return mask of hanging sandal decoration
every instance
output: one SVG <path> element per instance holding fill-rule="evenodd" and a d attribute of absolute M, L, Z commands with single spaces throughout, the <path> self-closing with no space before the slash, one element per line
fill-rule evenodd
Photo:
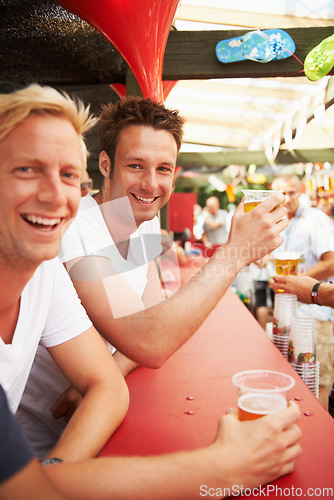
<path fill-rule="evenodd" d="M 261 63 L 266 63 L 275 60 L 285 59 L 291 56 L 295 51 L 295 43 L 288 33 L 280 29 L 271 29 L 267 30 L 258 30 L 249 32 L 242 36 L 228 39 L 220 41 L 216 46 L 216 54 L 219 61 L 223 63 L 230 63 L 245 60 L 249 60 Z"/>
<path fill-rule="evenodd" d="M 304 68 L 305 74 L 309 80 L 314 81 L 320 80 L 323 77 L 329 73 L 334 66 L 334 35 L 330 35 L 332 36 L 326 38 L 319 44 L 310 51 L 306 57 L 304 63 Z"/>

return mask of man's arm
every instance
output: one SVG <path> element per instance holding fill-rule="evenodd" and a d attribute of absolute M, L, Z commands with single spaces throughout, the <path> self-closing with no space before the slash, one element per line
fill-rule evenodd
<path fill-rule="evenodd" d="M 113 297 L 117 294 L 117 302 L 113 299 L 112 304 L 108 304 L 114 313 L 118 314 L 123 313 L 127 310 L 129 314 L 154 305 L 162 300 L 161 291 L 161 285 L 155 262 L 153 261 L 148 265 L 147 284 L 141 300 L 131 286 L 121 275 L 117 275 L 114 270 L 112 270 L 114 278 L 111 288 L 111 293 L 107 297 Z M 67 423 L 82 400 L 80 393 L 71 386 L 62 393 L 58 397 L 50 409 L 54 418 L 58 419 L 63 418 Z M 124 378 L 133 371 L 140 365 L 126 356 L 118 350 L 113 353 L 113 358 Z M 121 307 L 117 306 L 121 301 Z"/>
<path fill-rule="evenodd" d="M 70 419 L 78 407 L 82 400 L 80 393 L 70 385 L 62 394 L 60 394 L 50 409 L 54 418 L 58 419 L 62 418 L 68 423 Z M 113 358 L 116 364 L 124 377 L 125 377 L 137 368 L 139 365 L 127 357 L 119 351 L 116 350 L 113 354 Z"/>
<path fill-rule="evenodd" d="M 123 377 L 103 341 L 95 329 L 91 326 L 87 331 L 68 341 L 48 349 L 55 362 L 74 388 L 78 390 L 83 398 L 81 403 L 69 422 L 55 447 L 49 454 L 66 460 L 76 460 L 96 456 L 107 440 L 123 419 L 128 407 L 128 391 Z"/>
<path fill-rule="evenodd" d="M 209 216 L 209 214 L 206 214 L 205 221 L 205 225 L 211 229 L 216 229 L 220 227 L 225 226 L 226 228 L 227 218 L 227 214 L 226 210 L 219 210 L 214 219 Z"/>
<path fill-rule="evenodd" d="M 210 219 L 208 216 L 205 221 L 205 225 L 211 229 L 216 229 L 219 227 L 223 226 L 223 224 L 221 220 L 217 218 L 218 219 Z"/>
<path fill-rule="evenodd" d="M 65 500 L 65 498 L 43 472 L 42 467 L 33 456 L 33 452 L 28 443 L 21 428 L 14 416 L 10 411 L 4 390 L 0 384 L 0 490 L 0 499 L 3 500 Z"/>
<path fill-rule="evenodd" d="M 252 211 L 247 213 L 243 213 L 243 203 L 241 203 L 234 214 L 228 242 L 220 247 L 202 269 L 185 285 L 177 292 L 166 300 L 154 306 L 131 315 L 114 319 L 105 283 L 108 278 L 108 264 L 105 259 L 89 257 L 90 262 L 94 262 L 91 272 L 88 272 L 85 257 L 68 271 L 83 305 L 97 330 L 113 345 L 131 359 L 142 365 L 156 369 L 195 332 L 226 291 L 239 271 L 251 262 L 260 259 L 280 245 L 283 240 L 280 234 L 289 223 L 282 218 L 286 215 L 286 209 L 280 205 L 284 200 L 284 196 L 278 193 L 271 196 Z M 85 272 L 87 279 L 81 278 Z M 118 294 L 114 289 L 112 295 Z"/>
<path fill-rule="evenodd" d="M 300 275 L 305 276 L 309 276 L 318 280 L 324 280 L 334 275 L 334 252 L 328 251 L 321 255 L 320 259 L 315 265 L 308 269 Z"/>
<path fill-rule="evenodd" d="M 274 277 L 273 289 L 277 294 L 279 289 L 280 290 L 284 289 L 285 292 L 293 294 L 297 296 L 297 300 L 304 303 L 310 304 L 314 303 L 311 295 L 313 286 L 319 281 L 315 279 L 307 276 L 285 276 L 281 275 Z M 322 282 L 317 291 L 317 304 L 325 306 L 334 307 L 334 285 L 326 282 Z"/>
<path fill-rule="evenodd" d="M 69 498 L 64 494 L 60 493 L 56 486 L 47 476 L 41 466 L 36 459 L 32 459 L 27 465 L 18 472 L 3 483 L 0 483 L 0 499 L 3 500 L 56 500 L 65 500 Z"/>
<path fill-rule="evenodd" d="M 293 471 L 295 460 L 300 456 L 301 448 L 299 442 L 302 433 L 296 424 L 300 417 L 300 411 L 295 403 L 291 402 L 288 408 L 282 412 L 251 421 L 239 422 L 234 412 L 224 416 L 221 420 L 216 441 L 208 447 L 195 450 L 152 457 L 105 457 L 83 462 L 68 463 L 50 466 L 46 470 L 50 478 L 63 492 L 68 494 L 72 500 L 90 500 L 94 498 L 107 498 L 147 500 L 191 500 L 204 497 L 203 487 L 225 490 L 225 497 L 229 492 L 238 493 L 233 488 L 251 489 L 267 483 Z"/>

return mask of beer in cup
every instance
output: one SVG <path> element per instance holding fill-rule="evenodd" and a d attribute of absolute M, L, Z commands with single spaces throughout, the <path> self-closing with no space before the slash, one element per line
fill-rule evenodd
<path fill-rule="evenodd" d="M 238 407 L 238 414 L 239 420 L 253 420 L 269 414 L 277 413 L 283 410 L 287 407 L 287 392 L 294 386 L 295 382 L 292 377 L 283 373 L 267 370 L 248 370 L 236 374 L 232 377 L 232 381 L 239 390 Z"/>
<path fill-rule="evenodd" d="M 244 189 L 246 190 L 242 190 L 242 192 L 244 196 L 244 211 L 245 213 L 250 211 L 260 204 L 263 200 L 270 196 L 273 192 L 277 192 L 279 191 L 269 190 L 262 190 L 248 189 Z"/>
<path fill-rule="evenodd" d="M 298 267 L 300 254 L 298 252 L 290 251 L 275 252 L 275 259 L 276 275 L 298 275 Z"/>

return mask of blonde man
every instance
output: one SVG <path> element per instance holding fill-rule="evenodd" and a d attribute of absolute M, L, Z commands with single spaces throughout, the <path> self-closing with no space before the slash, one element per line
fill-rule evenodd
<path fill-rule="evenodd" d="M 51 391 L 54 376 L 62 377 L 77 388 L 83 398 L 82 403 L 52 451 L 51 456 L 59 459 L 68 460 L 95 456 L 125 416 L 128 404 L 128 393 L 122 376 L 80 303 L 68 275 L 57 259 L 61 235 L 67 222 L 75 215 L 80 199 L 80 179 L 83 167 L 83 135 L 95 122 L 83 105 L 74 103 L 71 99 L 51 88 L 32 85 L 28 88 L 0 97 L 0 218 L 0 272 L 2 286 L 0 290 L 0 382 L 6 391 L 11 409 L 15 413 L 19 404 L 29 376 L 34 378 L 28 397 L 42 415 L 50 410 L 44 406 L 44 397 L 39 388 L 40 366 L 32 365 L 37 351 L 43 351 L 41 362 L 51 357 L 54 362 L 54 371 L 47 380 Z"/>
<path fill-rule="evenodd" d="M 123 416 L 127 402 L 127 394 L 123 380 L 95 331 L 91 328 L 65 342 L 48 347 L 60 333 L 53 331 L 57 322 L 75 318 L 78 306 L 75 302 L 67 304 L 69 297 L 63 267 L 52 259 L 58 250 L 62 228 L 75 213 L 80 197 L 80 180 L 82 161 L 78 132 L 65 113 L 44 112 L 41 107 L 39 111 L 27 113 L 26 117 L 18 120 L 9 133 L 3 135 L 0 141 L 1 214 L 2 220 L 0 235 L 0 272 L 7 289 L 1 288 L 0 312 L 1 334 L 3 341 L 2 354 L 7 356 L 6 370 L 1 366 L 1 382 L 8 391 L 14 407 L 12 386 L 24 386 L 24 374 L 18 373 L 17 380 L 9 380 L 10 360 L 15 370 L 21 370 L 21 362 L 26 355 L 23 351 L 37 345 L 39 337 L 73 384 L 84 396 L 83 401 L 69 423 L 54 452 L 66 462 L 48 466 L 42 470 L 25 445 L 21 446 L 23 439 L 15 429 L 15 423 L 6 406 L 6 401 L 0 387 L 0 442 L 6 446 L 0 446 L 0 498 L 22 500 L 60 499 L 68 498 L 82 500 L 95 498 L 144 499 L 192 499 L 199 496 L 199 484 L 209 484 L 214 488 L 231 488 L 237 484 L 249 489 L 265 483 L 293 470 L 295 460 L 301 452 L 299 441 L 301 434 L 296 424 L 300 416 L 297 406 L 293 403 L 283 412 L 250 422 L 239 422 L 234 413 L 224 416 L 214 443 L 206 448 L 156 457 L 111 457 L 77 461 L 100 448 L 105 436 Z M 41 303 L 60 279 L 62 294 L 47 305 Z M 34 302 L 39 306 L 32 312 L 33 322 L 21 321 L 21 310 L 29 311 Z M 36 294 L 31 284 L 50 270 Z M 32 100 L 45 90 L 33 87 Z M 83 329 L 88 328 L 85 313 L 81 310 Z M 268 215 L 278 200 L 267 203 Z M 15 360 L 10 358 L 16 347 L 20 347 Z M 23 459 L 16 459 L 22 447 L 25 451 Z M 35 334 L 40 324 L 45 324 L 39 336 Z M 9 471 L 1 466 L 16 462 Z M 8 441 L 10 428 L 14 429 L 14 436 Z M 0 125 L 5 117 L 0 112 Z M 62 492 L 57 494 L 54 484 Z M 53 484 L 47 482 L 46 473 Z M 26 286 L 29 292 L 27 305 Z M 54 334 L 48 341 L 50 331 Z M 104 380 L 101 388 L 100 377 Z"/>

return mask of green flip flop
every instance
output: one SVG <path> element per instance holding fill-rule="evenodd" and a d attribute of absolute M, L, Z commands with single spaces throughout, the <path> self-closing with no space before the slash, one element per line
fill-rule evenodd
<path fill-rule="evenodd" d="M 319 44 L 310 51 L 306 57 L 304 63 L 304 68 L 305 74 L 309 80 L 313 81 L 317 81 L 330 72 L 334 65 L 334 35 L 330 35 L 332 36 L 326 38 Z"/>

